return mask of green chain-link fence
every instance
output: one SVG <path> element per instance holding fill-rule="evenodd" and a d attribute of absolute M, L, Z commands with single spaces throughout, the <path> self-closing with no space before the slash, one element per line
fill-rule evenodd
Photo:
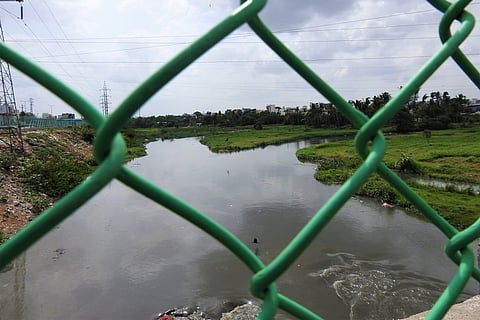
<path fill-rule="evenodd" d="M 272 319 L 280 308 L 301 319 L 321 319 L 320 317 L 296 302 L 277 292 L 275 282 L 292 264 L 354 193 L 376 172 L 394 187 L 444 233 L 447 239 L 445 253 L 459 266 L 456 273 L 429 313 L 426 319 L 439 319 L 443 317 L 459 295 L 470 278 L 480 281 L 480 269 L 475 266 L 475 257 L 470 244 L 480 236 L 480 219 L 461 232 L 452 226 L 414 192 L 394 173 L 381 162 L 386 150 L 386 142 L 380 128 L 395 115 L 418 89 L 450 56 L 478 88 L 480 88 L 480 73 L 458 47 L 474 28 L 474 16 L 465 10 L 471 0 L 460 0 L 452 4 L 444 0 L 428 0 L 432 5 L 443 13 L 439 26 L 440 38 L 443 45 L 391 100 L 370 119 L 351 105 L 298 58 L 263 24 L 258 15 L 268 0 L 241 0 L 241 5 L 233 13 L 159 69 L 126 98 L 107 119 L 89 102 L 43 69 L 6 46 L 0 42 L 0 58 L 4 60 L 42 85 L 67 103 L 80 113 L 95 127 L 97 132 L 94 148 L 95 155 L 99 165 L 96 171 L 71 192 L 42 214 L 0 247 L 0 268 L 2 268 L 86 202 L 113 179 L 118 179 L 131 188 L 176 213 L 203 230 L 219 241 L 247 265 L 253 274 L 250 285 L 251 293 L 264 301 L 258 319 Z M 337 107 L 358 129 L 355 141 L 356 152 L 364 159 L 363 163 L 272 262 L 267 266 L 242 242 L 220 225 L 198 210 L 190 206 L 124 166 L 126 147 L 119 131 L 129 119 L 147 100 L 199 57 L 233 31 L 245 23 L 249 24 L 255 33 L 293 69 L 321 94 Z M 450 31 L 450 27 L 456 19 L 460 24 L 453 35 Z"/>

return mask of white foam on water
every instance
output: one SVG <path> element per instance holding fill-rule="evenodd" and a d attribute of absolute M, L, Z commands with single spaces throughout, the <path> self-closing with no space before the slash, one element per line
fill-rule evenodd
<path fill-rule="evenodd" d="M 322 278 L 336 293 L 339 298 L 350 308 L 350 320 L 365 319 L 396 319 L 405 317 L 411 314 L 423 311 L 431 307 L 441 294 L 447 284 L 437 279 L 413 272 L 408 271 L 404 266 L 396 265 L 390 265 L 386 260 L 374 261 L 362 260 L 349 253 L 326 254 L 327 256 L 334 259 L 334 263 L 326 268 L 310 273 L 309 276 Z"/>

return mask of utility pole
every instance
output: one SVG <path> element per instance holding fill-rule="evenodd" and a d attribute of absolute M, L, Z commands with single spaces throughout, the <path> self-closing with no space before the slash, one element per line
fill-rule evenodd
<path fill-rule="evenodd" d="M 102 89 L 100 89 L 101 93 L 100 98 L 100 106 L 102 110 L 102 112 L 105 117 L 108 117 L 109 111 L 109 107 L 111 104 L 111 100 L 110 102 L 111 97 L 109 94 L 109 93 L 111 90 L 107 88 L 106 83 L 104 80 L 104 84 Z"/>
<path fill-rule="evenodd" d="M 23 139 L 22 137 L 21 126 L 19 119 L 19 115 L 16 104 L 13 82 L 9 64 L 2 60 L 0 60 L 0 79 L 1 83 L 0 92 L 0 142 L 9 148 L 10 152 L 14 152 L 22 154 L 24 153 Z M 0 20 L 0 37 L 2 42 L 5 42 L 3 28 Z M 20 3 L 24 0 L 0 0 L 1 1 L 15 1 Z M 21 7 L 21 17 L 23 20 L 23 7 Z"/>

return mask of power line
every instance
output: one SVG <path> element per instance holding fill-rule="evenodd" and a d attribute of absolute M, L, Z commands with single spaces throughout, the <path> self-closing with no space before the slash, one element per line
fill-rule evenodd
<path fill-rule="evenodd" d="M 396 13 L 385 15 L 373 17 L 358 19 L 349 20 L 340 22 L 329 23 L 315 26 L 308 26 L 281 30 L 277 30 L 276 33 L 293 32 L 315 29 L 316 28 L 320 28 L 328 26 L 342 25 L 350 23 L 364 22 L 368 21 L 386 19 L 384 18 L 389 18 L 401 16 L 412 15 L 437 12 L 439 12 L 433 9 L 426 9 L 428 10 L 412 11 L 413 12 Z"/>
<path fill-rule="evenodd" d="M 138 41 L 141 40 L 150 40 L 170 38 L 178 39 L 179 38 L 198 38 L 202 34 L 193 34 L 191 35 L 167 35 L 145 36 L 136 36 L 104 37 L 87 37 L 62 39 L 54 38 L 47 38 L 39 39 L 45 42 L 54 42 L 61 41 L 74 43 L 91 44 L 169 44 L 188 44 L 194 41 L 167 41 L 163 40 L 162 42 L 156 41 Z M 413 27 L 437 25 L 439 23 L 418 23 L 416 24 L 390 25 L 382 26 L 373 26 L 349 28 L 337 28 L 333 29 L 313 30 L 316 32 L 347 31 L 367 30 L 374 29 L 383 29 L 407 27 Z M 252 32 L 230 35 L 227 39 L 233 39 L 248 36 L 255 36 Z M 31 42 L 31 39 L 12 39 L 11 42 Z M 311 30 L 306 30 L 304 31 L 298 31 L 298 33 L 311 32 Z M 272 33 L 285 33 L 288 31 L 276 31 Z M 253 41 L 256 43 L 261 43 L 261 41 Z M 244 43 L 239 41 L 232 43 Z"/>
<path fill-rule="evenodd" d="M 44 4 L 47 8 L 49 12 L 56 24 L 58 28 L 61 32 L 64 38 L 70 45 L 73 50 L 79 59 L 81 60 L 81 58 L 72 42 L 70 41 L 69 40 L 62 26 L 59 22 L 55 15 L 46 1 L 44 0 Z M 81 70 L 79 70 L 80 72 L 81 74 Z"/>
<path fill-rule="evenodd" d="M 30 3 L 30 5 L 36 15 L 41 23 L 50 35 L 54 38 L 55 38 L 54 34 L 53 33 L 49 27 L 45 22 L 42 17 L 38 12 L 33 3 Z M 44 2 L 53 18 L 53 20 L 57 22 L 57 25 L 62 32 L 63 32 L 63 30 L 54 15 L 49 6 Z M 60 43 L 56 38 L 55 42 L 58 48 L 67 56 L 69 56 L 62 45 Z M 75 64 L 74 63 L 75 66 L 76 74 L 80 76 L 80 77 L 84 77 L 84 76 L 80 68 Z M 69 75 L 70 79 L 74 79 L 73 76 Z M 69 74 L 68 72 L 65 73 Z M 80 56 L 79 59 L 81 59 Z"/>
<path fill-rule="evenodd" d="M 372 57 L 360 57 L 338 58 L 303 58 L 302 61 L 311 63 L 333 61 L 350 61 L 373 60 L 385 60 L 408 59 L 427 58 L 431 58 L 431 55 L 412 55 L 408 56 L 394 56 Z M 147 61 L 143 60 L 142 61 L 120 60 L 115 61 L 111 60 L 84 61 L 86 62 L 74 61 L 76 62 L 57 60 L 58 61 L 39 60 L 36 62 L 47 64 L 55 63 L 64 64 L 76 63 L 93 64 L 164 64 L 168 62 L 168 60 L 156 60 L 158 61 L 151 60 Z M 280 59 L 251 59 L 249 60 L 211 60 L 205 61 L 201 60 L 194 63 L 199 64 L 212 64 L 233 63 L 237 64 L 250 63 L 286 63 Z M 478 56 L 480 53 L 465 53 L 466 56 Z"/>
<path fill-rule="evenodd" d="M 411 37 L 389 38 L 363 39 L 336 39 L 314 40 L 287 40 L 281 41 L 284 43 L 336 43 L 345 42 L 349 43 L 362 42 L 370 42 L 393 41 L 418 40 L 440 40 L 437 36 L 428 36 L 423 37 Z M 76 54 L 59 54 L 51 56 L 47 56 L 35 57 L 35 59 L 55 58 L 75 55 L 79 58 L 82 63 L 80 56 L 88 55 L 109 53 L 142 50 L 151 49 L 155 49 L 167 46 L 191 44 L 191 42 L 176 42 L 169 44 L 162 44 L 129 48 L 102 50 L 79 52 L 74 53 Z M 226 41 L 221 44 L 262 44 L 262 41 Z M 476 38 L 480 37 L 480 35 L 472 35 L 468 38 Z"/>
<path fill-rule="evenodd" d="M 109 44 L 148 44 L 153 46 L 150 46 L 131 48 L 130 50 L 154 48 L 163 46 L 186 45 L 193 43 L 193 41 L 150 41 L 146 42 L 134 41 L 129 42 L 119 41 L 79 41 L 79 42 L 67 40 L 68 41 L 63 41 L 60 39 L 41 39 L 44 43 L 55 42 L 75 43 L 88 44 L 102 44 L 100 45 Z M 307 43 L 336 42 L 351 42 L 374 41 L 390 41 L 413 40 L 439 39 L 439 36 L 412 36 L 408 37 L 375 38 L 327 39 L 303 40 L 282 40 L 282 42 Z M 236 41 L 227 40 L 222 42 L 222 44 L 262 44 L 262 40 Z M 24 43 L 32 42 L 33 40 L 26 39 L 24 40 L 14 40 L 11 42 Z M 469 38 L 474 37 L 479 37 L 480 35 L 470 35 Z M 120 50 L 129 50 L 128 48 L 126 49 L 117 49 Z"/>

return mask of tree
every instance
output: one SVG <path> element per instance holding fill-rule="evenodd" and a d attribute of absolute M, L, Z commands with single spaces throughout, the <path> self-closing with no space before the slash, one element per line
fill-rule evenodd
<path fill-rule="evenodd" d="M 263 128 L 262 123 L 261 125 L 261 121 L 260 123 L 259 121 L 255 123 L 253 127 L 255 130 L 262 130 Z"/>
<path fill-rule="evenodd" d="M 407 107 L 404 107 L 397 112 L 393 118 L 392 122 L 396 127 L 396 131 L 401 133 L 405 133 L 413 131 L 416 129 L 413 115 L 410 112 Z"/>

